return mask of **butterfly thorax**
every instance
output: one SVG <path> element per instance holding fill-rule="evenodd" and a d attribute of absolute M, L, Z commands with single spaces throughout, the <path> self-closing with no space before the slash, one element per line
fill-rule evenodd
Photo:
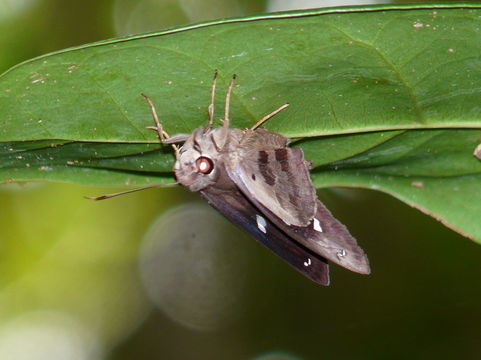
<path fill-rule="evenodd" d="M 180 184 L 188 187 L 192 191 L 199 191 L 214 184 L 218 187 L 228 190 L 237 187 L 226 172 L 227 168 L 231 169 L 250 153 L 285 148 L 290 140 L 281 135 L 264 129 L 246 130 L 225 128 L 221 127 L 207 130 L 201 127 L 194 131 L 179 150 L 179 154 L 174 168 L 176 177 Z"/>

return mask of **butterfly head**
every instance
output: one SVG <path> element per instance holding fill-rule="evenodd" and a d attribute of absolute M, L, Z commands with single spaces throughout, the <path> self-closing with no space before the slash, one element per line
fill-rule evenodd
<path fill-rule="evenodd" d="M 177 153 L 177 157 L 174 169 L 177 180 L 183 185 L 188 187 L 193 191 L 199 191 L 217 182 L 221 174 L 222 151 L 222 145 L 220 143 L 224 137 L 221 133 L 221 128 L 209 130 L 202 127 L 195 130 L 186 140 Z"/>

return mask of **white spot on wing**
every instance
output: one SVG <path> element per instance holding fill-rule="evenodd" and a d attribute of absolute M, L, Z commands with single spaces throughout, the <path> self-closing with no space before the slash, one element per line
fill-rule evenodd
<path fill-rule="evenodd" d="M 264 233 L 266 233 L 266 225 L 267 225 L 266 221 L 262 216 L 258 215 L 256 215 L 257 227 Z"/>
<path fill-rule="evenodd" d="M 304 262 L 304 266 L 307 267 L 311 265 L 312 263 L 311 264 L 311 259 L 309 258 L 308 257 L 307 261 Z"/>
<path fill-rule="evenodd" d="M 318 231 L 319 232 L 323 232 L 323 230 L 318 219 L 316 218 L 314 218 L 313 222 L 313 226 L 314 230 Z"/>
<path fill-rule="evenodd" d="M 336 254 L 339 260 L 347 255 L 347 253 L 345 249 L 341 249 L 336 253 L 338 254 Z"/>

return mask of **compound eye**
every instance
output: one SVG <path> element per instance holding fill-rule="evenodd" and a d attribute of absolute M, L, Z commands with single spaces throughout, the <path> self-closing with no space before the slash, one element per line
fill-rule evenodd
<path fill-rule="evenodd" d="M 213 161 L 209 158 L 205 157 L 199 157 L 196 161 L 196 167 L 198 172 L 203 174 L 207 174 L 211 173 L 214 167 Z"/>

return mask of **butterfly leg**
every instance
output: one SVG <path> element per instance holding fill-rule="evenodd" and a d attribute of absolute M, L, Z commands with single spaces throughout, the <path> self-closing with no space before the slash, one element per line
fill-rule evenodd
<path fill-rule="evenodd" d="M 158 115 L 155 106 L 152 101 L 147 95 L 143 94 L 142 95 L 146 100 L 151 110 L 152 116 L 156 126 L 148 126 L 145 128 L 157 131 L 160 140 L 162 144 L 168 143 L 168 141 L 170 137 L 167 132 L 163 129 L 162 124 L 160 123 Z M 177 153 L 178 149 L 177 145 L 173 144 L 171 144 L 173 148 Z"/>
<path fill-rule="evenodd" d="M 218 76 L 218 72 L 219 71 L 215 70 L 214 75 L 211 92 L 211 101 L 208 107 L 209 121 L 206 130 L 208 130 L 212 128 L 214 121 L 214 116 L 215 104 L 214 106 L 216 87 L 216 81 Z"/>
<path fill-rule="evenodd" d="M 156 126 L 146 126 L 147 129 L 155 130 L 158 134 L 160 140 L 162 144 L 170 144 L 177 153 L 179 149 L 178 146 L 172 143 L 169 143 L 169 139 L 173 139 L 168 134 L 163 128 L 160 122 L 154 105 L 151 99 L 147 95 L 143 94 L 142 95 L 147 101 L 151 109 L 152 115 Z M 103 200 L 108 199 L 126 194 L 143 190 L 153 188 L 175 185 L 179 183 L 176 182 L 172 184 L 156 184 L 150 185 L 135 189 L 128 190 L 116 193 L 110 194 L 94 197 L 84 197 L 90 200 Z M 173 140 L 176 140 L 180 137 L 178 135 L 177 138 Z"/>
<path fill-rule="evenodd" d="M 223 123 L 224 128 L 229 128 L 229 118 L 230 100 L 231 96 L 234 85 L 236 79 L 236 75 L 234 74 L 231 79 L 226 95 L 225 106 L 225 113 Z"/>
<path fill-rule="evenodd" d="M 250 128 L 250 130 L 254 130 L 261 126 L 264 123 L 276 115 L 283 110 L 289 106 L 289 104 L 287 103 L 281 106 L 277 109 L 269 114 L 265 116 L 254 125 Z"/>

